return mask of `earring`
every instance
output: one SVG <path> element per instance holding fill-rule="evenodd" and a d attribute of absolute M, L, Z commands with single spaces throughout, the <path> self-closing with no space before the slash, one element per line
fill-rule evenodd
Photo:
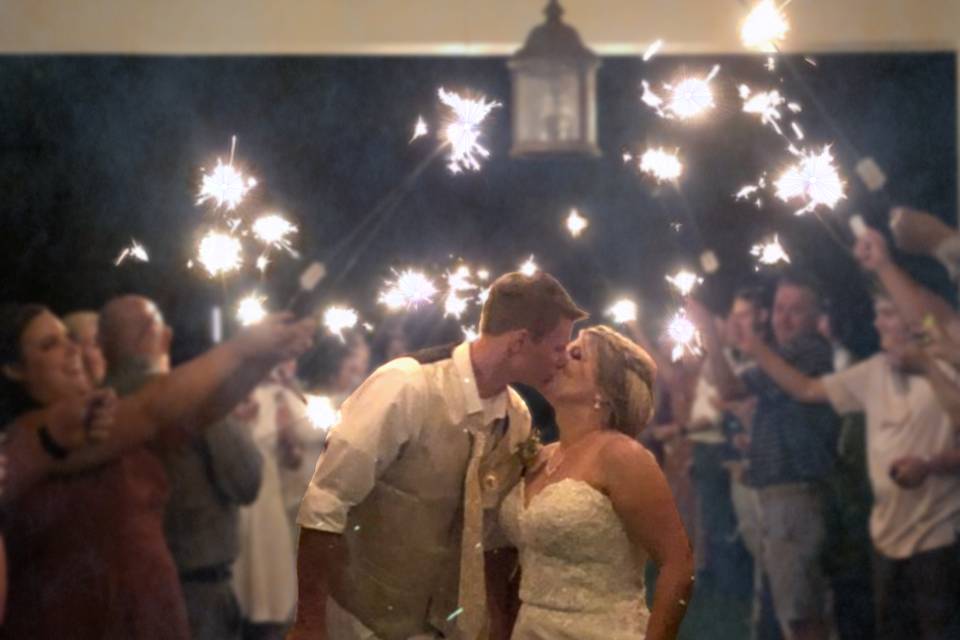
<path fill-rule="evenodd" d="M 602 405 L 602 398 L 598 395 L 595 399 L 595 404 L 594 402 L 593 408 L 596 410 L 600 410 Z"/>

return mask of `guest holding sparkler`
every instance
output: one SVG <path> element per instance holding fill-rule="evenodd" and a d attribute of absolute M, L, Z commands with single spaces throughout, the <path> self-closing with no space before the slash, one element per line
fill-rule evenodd
<path fill-rule="evenodd" d="M 40 305 L 10 305 L 0 316 L 0 354 L 8 422 L 15 419 L 19 429 L 35 429 L 53 457 L 52 476 L 26 492 L 18 501 L 6 533 L 11 562 L 9 618 L 0 630 L 0 638 L 184 639 L 190 636 L 176 569 L 163 536 L 163 510 L 168 490 L 162 466 L 148 447 L 183 439 L 222 417 L 257 383 L 276 362 L 297 355 L 310 346 L 313 322 L 293 323 L 276 316 L 152 382 L 116 403 L 116 428 L 103 443 L 72 452 L 48 436 L 60 403 L 89 392 L 90 386 L 82 367 L 80 355 L 60 319 Z M 154 338 L 152 327 L 149 333 L 130 336 L 137 340 Z M 109 393 L 93 399 L 109 404 Z"/>

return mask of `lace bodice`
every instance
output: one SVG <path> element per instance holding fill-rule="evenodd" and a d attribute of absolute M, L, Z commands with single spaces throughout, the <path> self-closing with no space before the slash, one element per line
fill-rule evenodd
<path fill-rule="evenodd" d="M 523 482 L 506 498 L 502 506 L 501 521 L 506 535 L 520 551 L 522 573 L 520 596 L 523 606 L 513 638 L 541 637 L 558 638 L 642 638 L 646 625 L 647 613 L 642 575 L 643 558 L 636 557 L 622 524 L 607 497 L 584 481 L 568 478 L 546 486 L 526 508 Z M 538 627 L 533 633 L 525 631 L 524 625 Z"/>

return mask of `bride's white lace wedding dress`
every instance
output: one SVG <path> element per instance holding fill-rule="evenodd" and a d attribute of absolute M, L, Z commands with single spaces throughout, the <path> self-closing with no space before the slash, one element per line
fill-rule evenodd
<path fill-rule="evenodd" d="M 522 605 L 511 640 L 640 640 L 644 638 L 649 613 L 646 606 L 642 572 L 643 558 L 637 558 L 608 497 L 584 481 L 567 478 L 548 485 L 525 506 L 524 483 L 520 482 L 504 501 L 501 512 L 501 522 L 507 536 L 520 551 L 521 567 L 520 597 Z"/>

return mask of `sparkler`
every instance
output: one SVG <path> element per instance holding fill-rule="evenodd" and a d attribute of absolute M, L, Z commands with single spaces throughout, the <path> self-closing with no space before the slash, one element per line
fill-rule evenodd
<path fill-rule="evenodd" d="M 240 300 L 237 309 L 237 318 L 242 326 L 249 326 L 260 322 L 266 317 L 267 313 L 264 307 L 265 298 L 254 293 Z"/>
<path fill-rule="evenodd" d="M 419 138 L 428 134 L 429 130 L 427 124 L 421 115 L 417 121 L 414 128 L 414 132 L 412 137 L 409 142 L 411 143 Z"/>
<path fill-rule="evenodd" d="M 327 430 L 336 425 L 340 418 L 340 414 L 329 397 L 309 394 L 307 394 L 305 412 L 307 419 L 315 430 Z"/>
<path fill-rule="evenodd" d="M 479 333 L 477 331 L 475 326 L 461 326 L 461 330 L 463 334 L 465 341 L 470 342 L 476 341 L 479 337 Z"/>
<path fill-rule="evenodd" d="M 529 277 L 534 275 L 539 269 L 538 265 L 535 263 L 533 254 L 519 268 L 519 272 L 524 275 Z"/>
<path fill-rule="evenodd" d="M 584 217 L 580 215 L 577 209 L 572 209 L 566 220 L 566 226 L 572 237 L 577 238 L 586 229 L 590 222 Z"/>
<path fill-rule="evenodd" d="M 844 185 L 833 163 L 833 157 L 830 151 L 830 146 L 826 146 L 819 154 L 804 150 L 797 153 L 800 157 L 799 162 L 787 169 L 775 183 L 776 195 L 784 201 L 802 198 L 808 201 L 804 207 L 796 211 L 797 215 L 812 211 L 818 206 L 822 205 L 832 209 L 840 200 L 845 198 Z"/>
<path fill-rule="evenodd" d="M 781 118 L 781 106 L 786 102 L 777 90 L 752 94 L 749 86 L 742 84 L 739 88 L 739 94 L 743 102 L 743 112 L 760 115 L 761 123 L 765 125 L 770 125 L 778 134 L 782 135 L 782 131 L 778 123 Z"/>
<path fill-rule="evenodd" d="M 255 237 L 266 245 L 285 250 L 293 256 L 298 258 L 298 254 L 293 248 L 288 237 L 298 231 L 297 227 L 278 214 L 266 214 L 257 219 L 252 226 L 252 231 Z"/>
<path fill-rule="evenodd" d="M 659 182 L 677 180 L 682 173 L 683 167 L 678 158 L 675 152 L 671 153 L 661 148 L 653 148 L 646 151 L 640 159 L 639 166 L 640 171 L 648 174 L 652 176 Z"/>
<path fill-rule="evenodd" d="M 115 266 L 119 266 L 127 259 L 134 259 L 143 262 L 149 262 L 149 257 L 144 247 L 135 240 L 131 238 L 131 243 L 128 247 L 124 248 L 115 261 Z"/>
<path fill-rule="evenodd" d="M 627 299 L 619 299 L 606 311 L 606 315 L 612 319 L 615 323 L 620 324 L 636 321 L 638 316 L 638 309 L 637 305 L 634 301 Z"/>
<path fill-rule="evenodd" d="M 693 77 L 687 77 L 674 84 L 663 84 L 664 88 L 669 92 L 669 99 L 665 99 L 652 90 L 649 84 L 645 80 L 641 82 L 643 90 L 641 101 L 654 109 L 659 116 L 668 119 L 677 119 L 684 120 L 700 115 L 713 108 L 715 104 L 710 83 L 719 71 L 719 65 L 715 65 L 705 78 Z"/>
<path fill-rule="evenodd" d="M 327 330 L 336 335 L 344 342 L 343 330 L 355 328 L 360 318 L 354 309 L 343 307 L 332 306 L 325 310 L 323 317 L 323 323 Z"/>
<path fill-rule="evenodd" d="M 444 305 L 445 311 L 445 315 L 460 318 L 467 308 L 469 300 L 460 294 L 464 292 L 475 290 L 478 287 L 470 281 L 471 275 L 470 269 L 466 265 L 461 265 L 454 271 L 446 275 L 447 285 L 447 292 Z"/>
<path fill-rule="evenodd" d="M 447 168 L 453 173 L 459 173 L 465 170 L 480 170 L 480 159 L 489 157 L 489 151 L 478 142 L 482 132 L 480 126 L 491 110 L 501 106 L 500 102 L 492 101 L 488 102 L 485 97 L 474 100 L 465 98 L 454 92 L 447 92 L 441 87 L 438 92 L 440 101 L 452 110 L 454 119 L 445 126 L 443 134 L 446 143 L 452 147 Z"/>
<path fill-rule="evenodd" d="M 380 293 L 379 302 L 391 310 L 395 311 L 405 308 L 411 308 L 423 303 L 429 303 L 437 292 L 436 288 L 431 279 L 423 273 L 409 269 L 397 274 L 396 280 L 386 282 L 386 288 Z"/>
<path fill-rule="evenodd" d="M 673 343 L 671 357 L 673 361 L 678 361 L 686 353 L 697 356 L 701 351 L 701 338 L 699 332 L 693 322 L 689 320 L 684 309 L 680 309 L 669 322 L 667 329 L 667 336 Z"/>
<path fill-rule="evenodd" d="M 683 297 L 689 296 L 695 287 L 703 282 L 703 279 L 696 273 L 683 269 L 674 274 L 666 276 L 666 280 L 672 284 Z"/>
<path fill-rule="evenodd" d="M 240 267 L 242 263 L 242 247 L 240 242 L 234 237 L 218 231 L 212 231 L 202 238 L 199 247 L 198 260 L 211 276 L 223 275 Z"/>
<path fill-rule="evenodd" d="M 197 202 L 198 206 L 209 200 L 213 200 L 217 209 L 224 206 L 229 210 L 235 209 L 240 203 L 249 191 L 257 185 L 256 179 L 244 177 L 232 164 L 225 164 L 218 158 L 216 166 L 212 172 L 203 174 L 201 187 Z"/>
<path fill-rule="evenodd" d="M 789 29 L 789 24 L 785 16 L 772 0 L 762 0 L 751 11 L 745 19 L 741 28 L 741 41 L 748 48 L 768 52 L 774 52 L 778 50 L 777 45 L 783 41 Z"/>
<path fill-rule="evenodd" d="M 762 265 L 774 265 L 781 262 L 790 263 L 790 258 L 780 243 L 776 234 L 772 238 L 753 246 L 751 250 L 751 254 L 758 258 L 758 262 Z"/>

